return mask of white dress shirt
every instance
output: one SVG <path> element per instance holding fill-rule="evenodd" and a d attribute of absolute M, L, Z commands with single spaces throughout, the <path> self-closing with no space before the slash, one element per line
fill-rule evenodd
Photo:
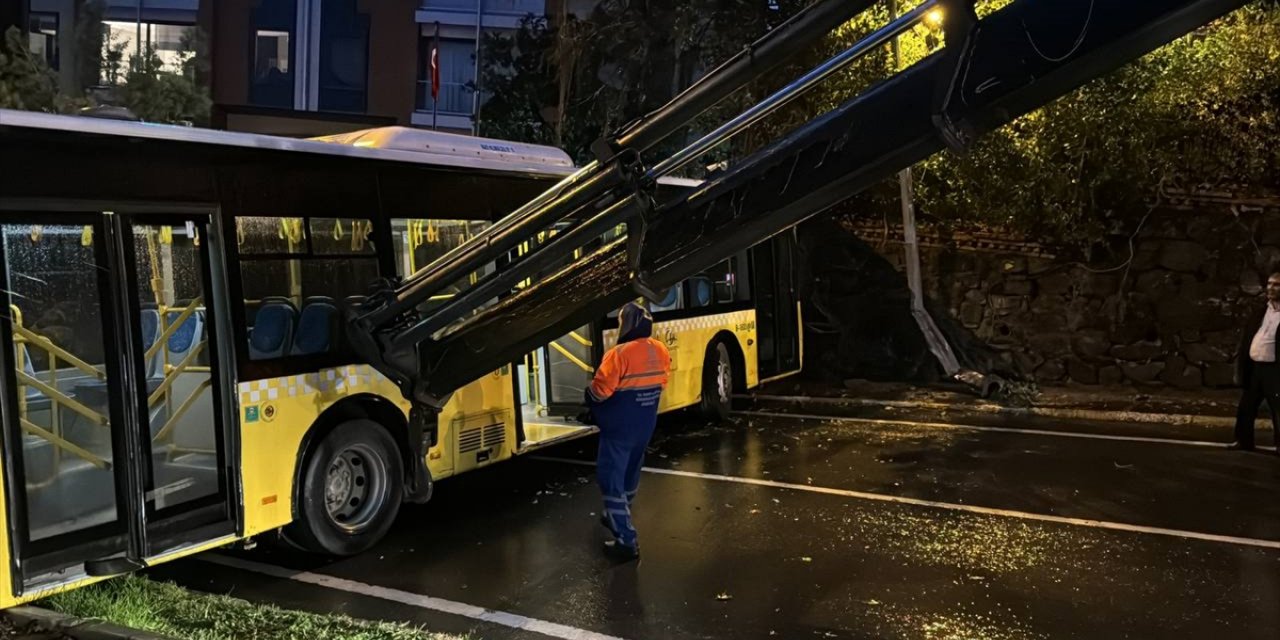
<path fill-rule="evenodd" d="M 1250 358 L 1255 362 L 1275 362 L 1275 348 L 1277 327 L 1280 326 L 1280 310 L 1275 303 L 1269 303 L 1261 324 L 1251 343 L 1250 350 Z"/>

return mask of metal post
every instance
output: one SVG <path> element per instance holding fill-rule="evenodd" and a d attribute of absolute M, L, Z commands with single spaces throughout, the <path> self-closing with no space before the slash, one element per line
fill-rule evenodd
<path fill-rule="evenodd" d="M 433 107 L 432 130 L 438 129 L 438 114 L 439 92 L 435 90 L 436 78 L 441 75 L 440 62 L 440 22 L 436 20 L 433 42 L 433 47 L 429 63 L 428 92 L 432 95 Z"/>
<path fill-rule="evenodd" d="M 473 134 L 479 135 L 480 131 L 481 89 L 481 42 L 482 36 L 483 4 L 484 0 L 476 0 L 477 4 L 476 21 L 476 35 L 474 59 L 474 83 L 473 106 Z"/>
<path fill-rule="evenodd" d="M 142 24 L 143 4 L 144 0 L 137 0 L 136 13 L 135 53 L 135 57 L 138 61 L 134 64 L 143 64 L 142 55 L 143 55 L 142 42 L 143 33 L 142 32 Z"/>
<path fill-rule="evenodd" d="M 911 293 L 911 311 L 931 351 L 941 365 L 947 377 L 953 377 L 959 370 L 959 364 L 949 344 L 924 306 L 920 256 L 914 207 L 913 175 L 911 165 L 898 172 L 901 208 L 904 232 L 903 246 L 908 285 Z M 899 37 L 895 35 L 892 41 L 895 74 L 902 68 L 902 57 Z M 889 16 L 891 21 L 897 18 L 897 0 L 889 0 Z"/>

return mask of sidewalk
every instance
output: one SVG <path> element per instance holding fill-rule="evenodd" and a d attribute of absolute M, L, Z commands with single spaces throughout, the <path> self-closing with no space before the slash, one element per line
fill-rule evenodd
<path fill-rule="evenodd" d="M 1130 387 L 1043 387 L 1027 406 L 1022 406 L 985 400 L 965 391 L 957 385 L 915 386 L 903 383 L 882 383 L 851 379 L 841 388 L 807 380 L 787 379 L 765 385 L 749 394 L 762 399 L 769 397 L 802 398 L 814 404 L 838 404 L 844 406 L 869 406 L 964 411 L 1019 416 L 1037 416 L 1086 420 L 1202 425 L 1215 427 L 1234 426 L 1239 391 L 1230 389 L 1189 391 L 1163 388 L 1145 389 Z M 1269 420 L 1264 426 L 1270 428 Z"/>

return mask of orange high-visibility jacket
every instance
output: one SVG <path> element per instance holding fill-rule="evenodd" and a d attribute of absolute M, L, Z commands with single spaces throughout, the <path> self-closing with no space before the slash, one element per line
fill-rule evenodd
<path fill-rule="evenodd" d="M 638 394 L 646 400 L 640 403 L 647 407 L 650 395 L 655 407 L 658 396 L 668 380 L 670 368 L 670 355 L 665 344 L 648 336 L 632 340 L 616 346 L 608 351 L 596 371 L 588 392 L 595 402 L 603 402 L 621 392 L 628 396 Z"/>

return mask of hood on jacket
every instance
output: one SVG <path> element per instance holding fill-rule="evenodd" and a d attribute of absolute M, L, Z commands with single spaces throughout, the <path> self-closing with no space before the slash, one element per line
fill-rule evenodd
<path fill-rule="evenodd" d="M 653 318 L 649 311 L 643 306 L 635 302 L 630 302 L 621 309 L 619 316 L 619 330 L 618 345 L 636 339 L 650 337 L 652 333 Z"/>

